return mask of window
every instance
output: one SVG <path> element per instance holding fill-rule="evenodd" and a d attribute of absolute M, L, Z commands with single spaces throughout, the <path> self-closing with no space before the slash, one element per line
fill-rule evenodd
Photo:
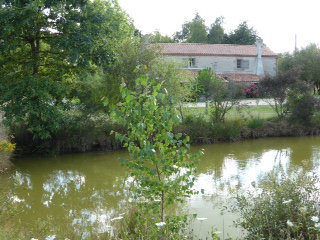
<path fill-rule="evenodd" d="M 194 58 L 189 58 L 189 63 L 188 67 L 193 68 L 196 66 L 196 59 Z"/>
<path fill-rule="evenodd" d="M 185 64 L 184 68 L 196 68 L 196 58 L 184 58 L 182 59 Z"/>
<path fill-rule="evenodd" d="M 249 60 L 247 60 L 237 59 L 237 68 L 240 69 L 248 69 L 249 67 Z"/>

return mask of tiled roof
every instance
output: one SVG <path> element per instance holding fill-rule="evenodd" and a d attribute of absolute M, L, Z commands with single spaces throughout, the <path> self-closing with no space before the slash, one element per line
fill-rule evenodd
<path fill-rule="evenodd" d="M 217 74 L 227 80 L 230 80 L 234 82 L 259 82 L 263 77 L 264 76 L 259 76 L 252 74 Z"/>
<path fill-rule="evenodd" d="M 222 79 L 228 81 L 239 82 L 246 83 L 244 82 L 251 83 L 258 82 L 264 77 L 262 76 L 258 76 L 254 74 L 215 74 Z M 197 77 L 199 71 L 197 70 L 185 70 L 187 74 L 191 77 Z"/>
<path fill-rule="evenodd" d="M 165 55 L 180 56 L 232 56 L 253 57 L 257 56 L 257 46 L 253 45 L 244 45 L 222 44 L 200 44 L 194 43 L 196 44 L 186 43 L 163 43 L 161 44 L 157 44 L 160 48 L 161 52 Z M 267 47 L 263 47 L 262 56 L 265 57 L 277 57 L 277 54 L 273 52 Z"/>
<path fill-rule="evenodd" d="M 185 69 L 184 71 L 191 77 L 198 77 L 199 73 L 199 70 L 191 70 Z M 220 74 L 213 74 L 219 77 L 223 80 L 226 80 L 227 83 L 227 79 L 223 76 Z"/>

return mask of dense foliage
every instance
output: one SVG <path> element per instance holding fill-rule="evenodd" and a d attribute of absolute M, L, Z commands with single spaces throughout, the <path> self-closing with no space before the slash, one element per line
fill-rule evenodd
<path fill-rule="evenodd" d="M 197 12 L 195 16 L 191 21 L 186 22 L 182 26 L 182 30 L 175 33 L 173 37 L 176 42 L 195 43 L 225 44 L 253 45 L 255 44 L 257 39 L 260 38 L 252 27 L 249 27 L 246 21 L 240 23 L 237 28 L 229 33 L 226 33 L 223 26 L 223 22 L 224 18 L 219 16 L 215 21 L 209 28 L 205 25 L 205 21 Z"/>
<path fill-rule="evenodd" d="M 235 211 L 240 214 L 240 218 L 236 223 L 247 231 L 246 239 L 319 239 L 319 232 L 320 228 L 319 217 L 320 198 L 319 193 L 319 186 L 316 186 L 320 179 L 314 175 L 307 175 L 303 172 L 299 172 L 288 175 L 286 175 L 282 170 L 280 174 L 275 172 L 269 174 L 253 192 L 248 192 L 238 195 L 236 199 Z"/>
<path fill-rule="evenodd" d="M 290 113 L 290 120 L 296 123 L 299 123 L 306 126 L 310 125 L 314 114 L 316 110 L 316 106 L 318 102 L 318 100 L 312 93 L 312 85 L 306 82 L 302 81 L 298 81 L 295 85 L 296 86 L 292 87 L 288 93 L 287 100 L 287 107 Z"/>
<path fill-rule="evenodd" d="M 163 36 L 159 31 L 155 31 L 155 32 L 148 34 L 147 34 L 143 37 L 146 37 L 150 43 L 172 43 L 176 42 L 170 37 L 166 35 Z"/>
<path fill-rule="evenodd" d="M 12 129 L 17 125 L 25 125 L 27 130 L 32 136 L 33 140 L 40 142 L 44 140 L 52 139 L 63 125 L 65 118 L 64 112 L 73 107 L 73 100 L 80 100 L 81 90 L 78 86 L 84 83 L 80 80 L 85 76 L 95 75 L 99 67 L 107 68 L 115 59 L 115 46 L 125 38 L 132 35 L 132 28 L 128 21 L 126 16 L 115 2 L 109 1 L 47 1 L 43 0 L 31 1 L 7 1 L 3 2 L 0 8 L 0 73 L 1 77 L 0 96 L 0 105 L 3 111 L 6 122 Z"/>
<path fill-rule="evenodd" d="M 225 37 L 225 31 L 223 27 L 223 23 L 224 19 L 223 17 L 217 17 L 215 21 L 210 27 L 208 35 L 208 43 L 213 44 L 220 44 L 224 43 Z"/>
<path fill-rule="evenodd" d="M 1 32 L 0 53 L 0 73 L 1 77 L 0 96 L 0 105 L 4 115 L 5 124 L 9 127 L 10 133 L 15 136 L 15 141 L 23 152 L 46 152 L 55 151 L 59 152 L 92 150 L 95 146 L 103 150 L 103 141 L 109 138 L 109 127 L 101 127 L 114 125 L 113 120 L 108 117 L 109 109 L 104 107 L 102 99 L 108 100 L 110 106 L 117 103 L 121 97 L 119 87 L 124 81 L 130 89 L 135 90 L 135 80 L 143 75 L 148 75 L 159 82 L 163 82 L 170 95 L 175 95 L 177 102 L 181 102 L 188 94 L 188 82 L 186 75 L 182 74 L 177 64 L 164 62 L 159 55 L 159 50 L 155 47 L 150 47 L 148 39 L 134 36 L 134 28 L 120 8 L 116 1 L 63 1 L 38 1 L 7 1 L 1 6 L 0 13 Z M 187 82 L 182 86 L 181 81 Z M 96 129 L 89 132 L 92 127 Z"/>
<path fill-rule="evenodd" d="M 286 101 L 288 94 L 289 90 L 294 87 L 299 80 L 300 70 L 298 69 L 291 69 L 290 71 L 283 73 L 279 73 L 276 77 L 267 76 L 263 79 L 260 82 L 261 91 L 268 97 L 272 98 L 274 100 L 270 104 L 274 109 L 279 119 L 284 119 L 288 112 Z"/>
<path fill-rule="evenodd" d="M 308 126 L 310 124 L 313 116 L 316 110 L 317 105 L 318 101 L 312 93 L 312 86 L 309 82 L 302 80 L 302 72 L 301 68 L 292 68 L 287 71 L 281 71 L 277 76 L 273 77 L 268 76 L 260 81 L 261 90 L 266 97 L 271 97 L 273 101 L 270 102 L 270 104 L 277 114 L 278 118 L 282 120 L 289 115 L 290 119 L 293 122 Z"/>
<path fill-rule="evenodd" d="M 225 43 L 231 44 L 248 45 L 254 45 L 259 37 L 257 35 L 256 31 L 252 28 L 249 27 L 246 21 L 240 23 L 238 27 L 228 35 L 225 36 L 224 44 Z"/>
<path fill-rule="evenodd" d="M 182 29 L 180 32 L 176 32 L 174 38 L 175 40 L 180 42 L 197 43 L 206 43 L 207 41 L 207 28 L 205 25 L 205 21 L 197 12 L 195 16 L 190 22 L 187 22 L 182 25 Z"/>
<path fill-rule="evenodd" d="M 314 85 L 314 92 L 320 94 L 320 71 L 319 67 L 320 61 L 320 51 L 319 47 L 315 44 L 311 44 L 305 48 L 296 51 L 292 54 L 287 53 L 282 55 L 279 60 L 279 74 L 284 73 L 289 71 L 294 68 L 301 68 L 301 80 L 308 82 Z"/>
<path fill-rule="evenodd" d="M 9 169 L 11 166 L 12 165 L 9 159 L 10 159 L 11 154 L 13 153 L 16 147 L 16 144 L 14 144 L 10 143 L 10 139 L 8 135 L 3 126 L 2 122 L 0 120 L 0 173 L 1 173 Z"/>

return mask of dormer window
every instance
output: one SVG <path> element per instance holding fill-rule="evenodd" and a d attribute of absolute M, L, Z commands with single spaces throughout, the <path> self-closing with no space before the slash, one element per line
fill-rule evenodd
<path fill-rule="evenodd" d="M 249 60 L 237 59 L 237 69 L 248 69 L 249 67 Z"/>

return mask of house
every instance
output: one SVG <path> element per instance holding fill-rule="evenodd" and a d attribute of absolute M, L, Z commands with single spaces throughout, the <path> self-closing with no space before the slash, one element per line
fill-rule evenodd
<path fill-rule="evenodd" d="M 276 76 L 277 72 L 277 54 L 272 51 L 267 47 L 263 45 L 262 41 L 257 41 L 257 45 L 244 45 L 222 44 L 173 43 L 159 44 L 161 51 L 165 58 L 169 59 L 182 64 L 184 70 L 196 71 L 207 68 L 211 68 L 214 72 L 229 81 L 245 83 L 256 83 L 266 75 Z"/>

